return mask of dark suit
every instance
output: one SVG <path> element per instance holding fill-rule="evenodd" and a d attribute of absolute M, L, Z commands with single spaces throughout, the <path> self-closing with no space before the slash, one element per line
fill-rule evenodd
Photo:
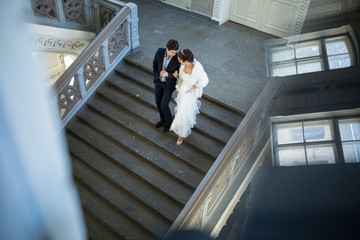
<path fill-rule="evenodd" d="M 170 127 L 172 121 L 172 117 L 171 112 L 169 107 L 169 103 L 171 99 L 172 94 L 175 89 L 177 79 L 173 75 L 174 71 L 179 70 L 180 65 L 178 60 L 177 55 L 173 56 L 165 70 L 168 72 L 168 77 L 166 77 L 166 82 L 161 82 L 160 77 L 160 72 L 161 72 L 164 60 L 164 56 L 166 53 L 166 48 L 159 48 L 156 53 L 153 60 L 153 71 L 155 87 L 155 99 L 156 103 L 160 116 L 160 121 L 165 123 L 165 127 Z"/>

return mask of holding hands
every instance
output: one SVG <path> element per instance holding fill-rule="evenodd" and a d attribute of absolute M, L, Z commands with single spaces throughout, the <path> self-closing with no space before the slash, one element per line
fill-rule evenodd
<path fill-rule="evenodd" d="M 164 70 L 163 70 L 160 72 L 160 76 L 163 77 L 168 77 L 168 72 Z"/>

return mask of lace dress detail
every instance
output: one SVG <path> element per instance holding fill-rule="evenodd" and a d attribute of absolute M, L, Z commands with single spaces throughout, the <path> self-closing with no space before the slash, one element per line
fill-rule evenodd
<path fill-rule="evenodd" d="M 179 76 L 179 82 L 176 87 L 177 92 L 177 96 L 175 99 L 176 104 L 175 111 L 175 117 L 170 128 L 170 130 L 175 132 L 178 135 L 184 138 L 190 135 L 191 129 L 196 123 L 196 116 L 199 112 L 199 110 L 201 103 L 197 98 L 195 92 L 197 90 L 193 90 L 187 93 L 187 91 L 193 87 L 194 83 L 191 82 L 191 75 L 184 72 L 185 71 L 180 71 Z"/>

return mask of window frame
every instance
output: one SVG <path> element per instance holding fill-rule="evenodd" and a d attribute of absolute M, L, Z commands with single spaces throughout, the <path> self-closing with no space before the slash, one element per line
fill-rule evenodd
<path fill-rule="evenodd" d="M 312 61 L 319 61 L 322 67 L 322 71 L 330 70 L 329 57 L 336 56 L 338 55 L 328 55 L 326 47 L 326 41 L 330 39 L 337 38 L 345 38 L 345 43 L 348 49 L 350 57 L 350 66 L 357 64 L 359 60 L 359 54 L 357 41 L 355 36 L 350 25 L 347 25 L 342 27 L 323 31 L 299 35 L 286 38 L 269 40 L 267 41 L 266 45 L 267 77 L 280 77 L 289 76 L 314 72 L 319 72 L 315 71 L 299 73 L 298 66 L 299 63 L 304 63 Z M 296 45 L 307 44 L 305 43 L 319 42 L 319 55 L 301 58 L 297 58 L 296 53 Z M 272 53 L 274 49 L 284 47 L 292 46 L 294 54 L 294 58 L 286 60 L 273 62 L 272 59 Z M 280 76 L 273 76 L 273 68 L 279 66 L 283 66 L 287 64 L 294 64 L 296 73 Z M 338 54 L 341 55 L 346 55 L 344 54 Z"/>
<path fill-rule="evenodd" d="M 360 109 L 355 109 L 353 110 L 346 110 L 330 112 L 318 113 L 304 114 L 300 115 L 284 116 L 280 116 L 270 117 L 270 131 L 272 159 L 272 165 L 275 167 L 287 167 L 306 166 L 323 165 L 321 164 L 309 164 L 307 154 L 307 147 L 315 146 L 334 145 L 334 156 L 335 160 L 334 164 L 350 164 L 345 161 L 344 154 L 342 144 L 346 142 L 352 142 L 356 143 L 360 142 L 360 140 L 342 141 L 340 131 L 339 121 L 343 120 L 352 119 L 356 119 L 360 118 Z M 318 121 L 330 121 L 332 124 L 332 131 L 333 139 L 331 140 L 320 141 L 310 142 L 306 142 L 304 128 L 304 123 L 311 122 L 315 122 Z M 277 125 L 288 124 L 292 123 L 301 123 L 302 129 L 302 133 L 303 141 L 294 143 L 284 144 L 280 144 L 276 143 L 275 136 L 276 138 L 275 129 Z M 280 165 L 277 155 L 277 150 L 282 149 L 290 148 L 293 147 L 303 147 L 305 156 L 305 164 L 286 166 L 288 165 Z M 333 163 L 327 163 L 326 166 Z"/>

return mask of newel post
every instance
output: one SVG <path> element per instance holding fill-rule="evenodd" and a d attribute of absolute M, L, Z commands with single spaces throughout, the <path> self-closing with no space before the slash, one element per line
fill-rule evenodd
<path fill-rule="evenodd" d="M 138 20 L 139 22 L 138 14 L 137 5 L 133 3 L 127 3 L 124 5 L 128 7 L 131 9 L 130 16 L 130 33 L 131 49 L 132 53 L 137 52 L 135 51 L 139 50 L 140 46 L 138 31 Z"/>

